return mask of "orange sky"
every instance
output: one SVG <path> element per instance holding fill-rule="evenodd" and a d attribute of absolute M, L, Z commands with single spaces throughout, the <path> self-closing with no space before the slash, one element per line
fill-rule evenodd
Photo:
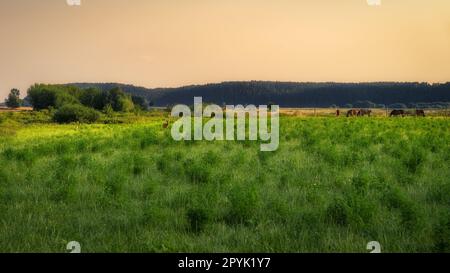
<path fill-rule="evenodd" d="M 35 82 L 57 83 L 74 82 L 123 82 L 150 87 L 175 86 L 232 80 L 327 81 L 417 81 L 441 82 L 450 81 L 450 0 L 382 0 L 382 6 L 370 7 L 365 0 L 83 0 L 80 7 L 67 6 L 66 0 L 0 0 L 0 98 L 4 97 L 12 87 L 19 87 L 24 95 L 28 86 Z"/>

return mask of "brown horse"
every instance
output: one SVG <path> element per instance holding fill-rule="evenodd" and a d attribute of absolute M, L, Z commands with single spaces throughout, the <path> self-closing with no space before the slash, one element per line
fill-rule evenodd
<path fill-rule="evenodd" d="M 348 117 L 356 116 L 358 115 L 358 111 L 355 109 L 350 109 L 349 111 L 348 109 L 347 116 Z"/>
<path fill-rule="evenodd" d="M 400 116 L 400 114 L 403 118 L 405 115 L 405 111 L 403 110 L 393 110 L 390 115 L 390 117 L 396 116 Z"/>
<path fill-rule="evenodd" d="M 415 112 L 416 116 L 418 116 L 425 117 L 426 115 L 425 116 L 425 111 L 423 110 L 416 110 L 416 114 Z"/>
<path fill-rule="evenodd" d="M 368 109 L 360 109 L 358 112 L 357 116 L 364 116 L 366 115 L 370 117 L 372 112 L 372 110 Z"/>

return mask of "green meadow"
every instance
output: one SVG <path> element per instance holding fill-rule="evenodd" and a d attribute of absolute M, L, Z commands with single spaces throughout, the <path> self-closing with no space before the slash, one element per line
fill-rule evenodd
<path fill-rule="evenodd" d="M 69 241 L 80 241 L 83 252 L 368 252 L 365 247 L 369 241 L 380 241 L 383 252 L 450 252 L 450 118 L 386 118 L 280 117 L 280 146 L 276 152 L 260 152 L 260 143 L 251 141 L 177 142 L 172 140 L 169 129 L 163 129 L 163 115 L 150 115 L 132 118 L 121 117 L 96 124 L 54 125 L 44 113 L 0 113 L 0 252 L 67 252 L 66 246 Z"/>

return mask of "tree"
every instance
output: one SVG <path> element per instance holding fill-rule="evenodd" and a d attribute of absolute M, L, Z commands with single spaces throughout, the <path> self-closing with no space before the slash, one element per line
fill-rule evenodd
<path fill-rule="evenodd" d="M 140 96 L 132 96 L 132 100 L 135 106 L 138 107 L 143 110 L 147 110 L 149 105 L 149 104 L 145 98 Z"/>
<path fill-rule="evenodd" d="M 30 101 L 34 109 L 37 110 L 47 109 L 52 106 L 55 106 L 56 102 L 56 95 L 53 91 L 46 89 L 36 87 L 32 87 L 28 92 L 28 95 L 30 99 Z"/>
<path fill-rule="evenodd" d="M 96 88 L 89 88 L 81 91 L 79 97 L 80 102 L 85 106 L 93 108 L 97 110 L 103 110 L 108 103 L 108 96 L 107 92 L 101 91 L 100 89 Z"/>
<path fill-rule="evenodd" d="M 5 101 L 7 107 L 12 108 L 17 108 L 21 106 L 23 102 L 20 98 L 20 91 L 17 89 L 12 89 L 9 94 L 7 99 Z"/>
<path fill-rule="evenodd" d="M 133 102 L 130 97 L 126 96 L 122 97 L 121 96 L 118 100 L 118 104 L 117 102 L 118 107 L 117 111 L 126 112 L 132 112 L 134 109 L 135 108 Z"/>
<path fill-rule="evenodd" d="M 109 92 L 108 101 L 111 105 L 114 110 L 114 111 L 123 112 L 128 112 L 133 111 L 134 107 L 133 101 L 132 101 L 131 97 L 124 93 L 120 88 L 117 87 L 112 89 Z"/>
<path fill-rule="evenodd" d="M 56 108 L 57 109 L 67 104 L 79 104 L 79 100 L 77 99 L 78 93 L 82 92 L 78 88 L 69 86 L 59 85 L 55 85 L 35 84 L 28 89 L 28 96 L 29 100 L 35 110 L 40 110 L 52 108 Z"/>

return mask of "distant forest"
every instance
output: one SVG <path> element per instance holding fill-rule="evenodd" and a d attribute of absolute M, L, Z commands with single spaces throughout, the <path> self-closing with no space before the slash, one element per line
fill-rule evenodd
<path fill-rule="evenodd" d="M 193 96 L 202 96 L 205 103 L 214 103 L 219 105 L 256 104 L 277 104 L 283 107 L 383 107 L 434 107 L 441 108 L 450 106 L 450 82 L 443 84 L 413 83 L 380 82 L 370 83 L 307 83 L 250 81 L 252 82 L 227 82 L 212 84 L 189 86 L 174 88 L 158 88 L 154 89 L 114 83 L 81 83 L 69 84 L 84 88 L 94 87 L 104 90 L 110 90 L 115 87 L 120 87 L 124 92 L 145 98 L 153 106 L 164 107 L 176 104 L 193 104 Z"/>

